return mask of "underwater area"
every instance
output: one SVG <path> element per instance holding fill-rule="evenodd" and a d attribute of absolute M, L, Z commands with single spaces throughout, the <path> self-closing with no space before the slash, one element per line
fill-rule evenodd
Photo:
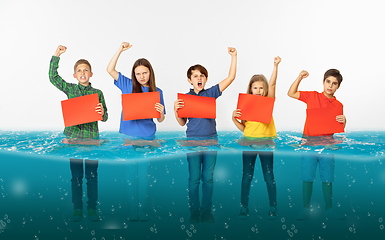
<path fill-rule="evenodd" d="M 157 132 L 157 140 L 137 142 L 124 138 L 117 132 L 100 132 L 100 141 L 71 144 L 63 143 L 65 136 L 60 132 L 22 132 L 0 131 L 0 239 L 84 239 L 97 240 L 120 239 L 288 239 L 385 239 L 385 132 L 365 132 L 361 131 L 336 134 L 333 143 L 303 144 L 302 132 L 279 132 L 276 140 L 257 143 L 244 141 L 241 132 L 218 132 L 218 139 L 189 141 L 183 132 Z M 186 153 L 217 150 L 217 158 L 214 173 L 214 190 L 212 200 L 215 223 L 189 223 L 190 214 L 188 195 L 188 183 L 189 173 Z M 308 220 L 296 220 L 303 207 L 303 182 L 301 178 L 301 156 L 308 154 L 334 155 L 333 208 L 346 217 L 342 221 L 325 217 L 325 204 L 318 168 L 316 173 L 310 205 L 311 215 Z M 250 212 L 247 219 L 239 219 L 243 165 L 242 151 L 274 151 L 274 173 L 277 191 L 277 216 L 275 220 L 268 220 L 269 203 L 266 185 L 258 156 L 251 185 L 249 205 Z M 93 222 L 87 218 L 87 180 L 83 178 L 83 218 L 78 222 L 70 221 L 74 211 L 72 200 L 70 158 L 98 161 L 97 213 L 101 221 Z M 132 204 L 142 201 L 147 218 L 132 220 Z"/>

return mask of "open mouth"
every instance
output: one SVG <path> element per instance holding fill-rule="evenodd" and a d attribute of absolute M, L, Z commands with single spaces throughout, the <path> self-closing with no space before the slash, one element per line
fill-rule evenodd
<path fill-rule="evenodd" d="M 200 87 L 202 86 L 202 82 L 198 82 L 197 86 L 198 84 L 198 87 Z"/>

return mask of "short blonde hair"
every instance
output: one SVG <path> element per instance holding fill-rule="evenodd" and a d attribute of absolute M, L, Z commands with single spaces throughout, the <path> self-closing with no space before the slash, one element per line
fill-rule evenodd
<path fill-rule="evenodd" d="M 250 80 L 248 86 L 247 90 L 247 94 L 252 94 L 252 90 L 251 88 L 253 83 L 256 82 L 263 82 L 265 91 L 264 92 L 264 96 L 267 96 L 268 94 L 269 89 L 269 85 L 267 80 L 265 76 L 261 74 L 256 74 L 258 75 L 253 75 Z"/>
<path fill-rule="evenodd" d="M 74 74 L 76 71 L 76 69 L 79 65 L 84 64 L 88 65 L 90 69 L 90 72 L 92 72 L 91 64 L 86 60 L 84 59 L 80 59 L 75 63 L 74 68 Z"/>

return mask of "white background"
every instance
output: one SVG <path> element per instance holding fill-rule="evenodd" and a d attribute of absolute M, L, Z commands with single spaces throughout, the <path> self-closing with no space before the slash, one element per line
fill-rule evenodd
<path fill-rule="evenodd" d="M 164 91 L 167 115 L 165 122 L 156 125 L 160 131 L 176 130 L 181 131 L 186 129 L 177 124 L 173 111 L 173 103 L 178 92 L 187 93 L 190 87 L 187 81 L 186 72 L 189 66 L 200 63 L 209 70 L 209 79 L 206 87 L 210 87 L 227 77 L 231 58 L 227 51 L 228 46 L 236 47 L 238 52 L 238 67 L 236 79 L 217 101 L 217 130 L 236 130 L 231 120 L 232 111 L 236 108 L 238 93 L 245 93 L 250 76 L 260 72 L 269 79 L 273 66 L 273 58 L 278 55 L 283 59 L 279 67 L 274 117 L 277 131 L 292 130 L 301 131 L 305 120 L 305 104 L 286 95 L 288 89 L 301 70 L 307 70 L 311 75 L 301 83 L 299 90 L 311 90 L 322 91 L 323 73 L 330 68 L 340 69 L 344 79 L 335 97 L 344 104 L 344 112 L 348 120 L 346 131 L 363 130 L 385 130 L 384 117 L 384 47 L 385 41 L 384 26 L 385 20 L 383 1 L 377 1 L 218 1 L 201 0 L 191 1 L 174 0 L 164 1 L 106 1 L 0 0 L 0 130 L 60 130 L 64 129 L 60 101 L 67 97 L 51 84 L 48 77 L 49 61 L 59 44 L 64 45 L 69 49 L 61 57 L 59 73 L 67 82 L 77 83 L 76 79 L 72 77 L 74 63 L 81 58 L 89 60 L 93 69 L 92 86 L 102 90 L 105 96 L 110 119 L 105 123 L 99 122 L 100 131 L 118 131 L 121 108 L 121 93 L 105 70 L 109 62 L 123 40 L 133 44 L 132 48 L 122 54 L 116 68 L 129 77 L 134 60 L 142 57 L 147 58 L 154 68 L 157 86 Z"/>

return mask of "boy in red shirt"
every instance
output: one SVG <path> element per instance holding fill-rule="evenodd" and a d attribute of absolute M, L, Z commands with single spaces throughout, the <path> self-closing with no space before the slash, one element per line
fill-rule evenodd
<path fill-rule="evenodd" d="M 303 196 L 304 208 L 297 219 L 302 220 L 308 219 L 310 216 L 310 201 L 312 193 L 313 184 L 315 177 L 317 165 L 319 164 L 319 170 L 322 183 L 322 189 L 325 201 L 326 216 L 329 218 L 338 219 L 344 219 L 345 216 L 336 212 L 332 207 L 332 183 L 334 179 L 334 156 L 331 154 L 312 154 L 306 155 L 304 154 L 301 159 L 301 175 L 303 182 Z M 339 71 L 335 69 L 330 69 L 325 72 L 323 83 L 324 89 L 322 93 L 319 93 L 315 91 L 310 92 L 302 91 L 298 91 L 298 86 L 303 79 L 309 76 L 308 71 L 302 71 L 291 86 L 288 92 L 288 96 L 304 102 L 307 104 L 307 109 L 322 108 L 343 108 L 343 106 L 334 96 L 334 94 L 339 87 L 343 79 Z M 305 138 L 321 136 L 325 138 L 333 139 L 333 134 L 315 135 L 310 134 L 311 128 L 308 123 L 308 119 L 306 119 L 305 125 L 303 133 Z M 346 125 L 346 117 L 343 115 L 336 115 L 336 122 Z"/>

